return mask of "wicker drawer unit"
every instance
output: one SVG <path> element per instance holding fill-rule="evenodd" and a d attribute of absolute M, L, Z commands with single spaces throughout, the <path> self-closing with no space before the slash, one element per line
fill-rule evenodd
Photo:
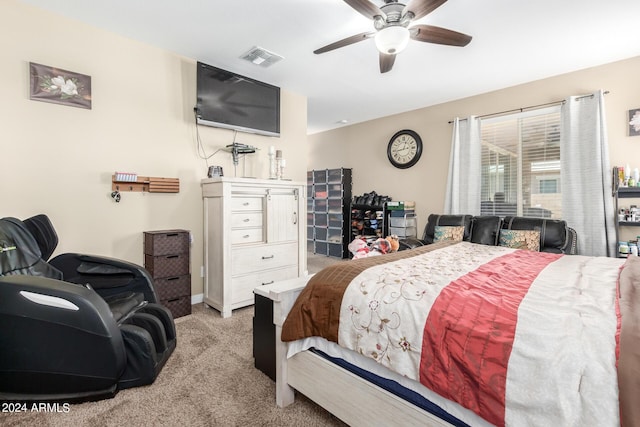
<path fill-rule="evenodd" d="M 189 232 L 185 230 L 159 230 L 144 232 L 144 242 L 145 266 L 154 280 L 154 284 L 160 303 L 169 309 L 175 318 L 191 314 L 191 277 L 189 273 L 190 260 L 189 245 Z"/>

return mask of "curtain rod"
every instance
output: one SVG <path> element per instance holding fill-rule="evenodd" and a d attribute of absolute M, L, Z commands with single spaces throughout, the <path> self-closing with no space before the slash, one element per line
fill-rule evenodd
<path fill-rule="evenodd" d="M 541 108 L 555 105 L 564 104 L 567 100 L 560 100 L 552 102 L 531 106 L 512 109 L 499 112 L 485 114 L 476 117 L 480 119 L 495 116 L 505 115 L 511 113 L 519 112 L 523 112 L 529 110 Z M 592 94 L 587 95 L 578 96 L 574 99 L 578 100 L 595 96 Z M 604 91 L 603 94 L 609 94 L 609 91 Z M 451 120 L 447 122 L 451 124 L 455 121 Z M 465 117 L 459 120 L 467 120 Z"/>

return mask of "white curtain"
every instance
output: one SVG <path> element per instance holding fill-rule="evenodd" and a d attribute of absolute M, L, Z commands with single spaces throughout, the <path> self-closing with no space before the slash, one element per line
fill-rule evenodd
<path fill-rule="evenodd" d="M 576 230 L 578 237 L 578 253 L 582 255 L 605 256 L 616 256 L 616 242 L 608 146 L 603 92 L 599 91 L 590 95 L 582 96 L 574 96 L 566 99 L 561 109 L 562 121 L 560 149 L 561 156 L 561 176 L 563 216 L 569 226 Z"/>
<path fill-rule="evenodd" d="M 453 123 L 453 133 L 446 192 L 444 214 L 464 214 L 479 215 L 481 203 L 481 155 L 480 120 L 473 116 L 466 119 L 456 118 Z"/>

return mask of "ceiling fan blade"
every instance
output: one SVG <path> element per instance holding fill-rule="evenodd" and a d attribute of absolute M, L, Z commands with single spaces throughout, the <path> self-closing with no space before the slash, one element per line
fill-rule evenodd
<path fill-rule="evenodd" d="M 366 32 L 357 34 L 335 42 L 318 49 L 314 51 L 314 54 L 320 54 L 339 48 L 362 41 L 367 39 L 373 36 L 376 32 Z"/>
<path fill-rule="evenodd" d="M 415 16 L 411 19 L 415 20 L 419 19 L 427 15 L 447 1 L 448 0 L 410 0 L 408 4 L 405 7 L 402 14 L 404 16 L 408 12 L 410 12 Z"/>
<path fill-rule="evenodd" d="M 394 54 L 388 54 L 380 53 L 379 58 L 380 67 L 380 71 L 381 73 L 385 73 L 391 70 L 393 67 L 395 60 L 396 55 Z"/>
<path fill-rule="evenodd" d="M 347 4 L 367 18 L 373 19 L 377 16 L 381 16 L 382 18 L 386 19 L 386 15 L 379 7 L 372 3 L 368 0 L 344 0 Z"/>
<path fill-rule="evenodd" d="M 427 25 L 417 25 L 410 28 L 410 37 L 414 40 L 431 43 L 454 46 L 466 46 L 471 41 L 472 37 L 468 35 L 454 31 L 439 27 Z"/>

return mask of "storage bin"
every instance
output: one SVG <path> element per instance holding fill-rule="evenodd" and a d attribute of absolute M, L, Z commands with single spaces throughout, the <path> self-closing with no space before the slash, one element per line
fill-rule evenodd
<path fill-rule="evenodd" d="M 328 196 L 328 192 L 327 185 L 325 184 L 320 184 L 322 185 L 315 184 L 314 187 L 314 198 L 317 199 L 326 199 Z"/>
<path fill-rule="evenodd" d="M 344 222 L 344 218 L 342 214 L 329 214 L 328 219 L 328 226 L 331 228 L 337 228 L 342 229 Z"/>
<path fill-rule="evenodd" d="M 189 253 L 185 254 L 178 254 L 159 256 L 154 256 L 145 254 L 145 267 L 149 272 L 153 278 L 162 278 L 180 276 L 189 274 Z"/>
<path fill-rule="evenodd" d="M 314 225 L 317 227 L 326 227 L 328 223 L 328 221 L 327 214 L 316 213 L 315 215 L 314 213 Z"/>
<path fill-rule="evenodd" d="M 315 230 L 315 240 L 324 241 L 328 240 L 327 239 L 327 229 L 325 228 L 320 228 L 316 227 Z"/>
<path fill-rule="evenodd" d="M 161 231 L 152 231 L 144 232 L 144 253 L 157 256 L 162 255 L 181 253 L 189 253 L 189 232 L 185 230 L 163 230 Z"/>
<path fill-rule="evenodd" d="M 409 237 L 414 237 L 417 235 L 417 231 L 416 227 L 389 227 L 389 234 L 392 235 L 396 235 L 400 238 Z"/>
<path fill-rule="evenodd" d="M 346 256 L 343 252 L 343 245 L 339 243 L 329 243 L 328 246 L 328 255 L 332 257 L 337 257 L 342 258 Z"/>
<path fill-rule="evenodd" d="M 328 243 L 324 242 L 315 241 L 314 249 L 314 253 L 323 255 L 327 255 L 328 253 Z"/>
<path fill-rule="evenodd" d="M 326 212 L 328 204 L 326 199 L 315 199 L 314 202 L 314 209 L 312 209 L 316 212 Z"/>
<path fill-rule="evenodd" d="M 329 199 L 328 202 L 328 212 L 331 213 L 342 213 L 343 209 L 343 203 L 342 199 Z"/>
<path fill-rule="evenodd" d="M 184 296 L 175 298 L 165 301 L 161 301 L 161 304 L 170 310 L 174 318 L 176 318 L 191 314 L 192 310 L 191 303 L 191 298 L 189 294 Z"/>
<path fill-rule="evenodd" d="M 159 300 L 168 300 L 187 295 L 190 295 L 191 291 L 191 275 L 185 275 L 183 276 L 171 277 L 154 280 L 154 286 Z"/>
<path fill-rule="evenodd" d="M 321 170 L 317 171 L 313 171 L 314 181 L 314 183 L 326 183 L 327 181 L 327 174 L 326 170 Z"/>
<path fill-rule="evenodd" d="M 405 217 L 390 217 L 389 219 L 389 223 L 390 227 L 417 227 L 416 218 L 412 216 L 410 217 L 403 216 Z"/>
<path fill-rule="evenodd" d="M 342 242 L 343 238 L 342 228 L 334 229 L 330 228 L 328 229 L 327 230 L 327 235 L 326 240 L 330 243 L 338 243 Z"/>
<path fill-rule="evenodd" d="M 392 210 L 390 211 L 389 212 L 389 216 L 398 218 L 399 217 L 412 216 L 416 215 L 414 210 Z"/>
<path fill-rule="evenodd" d="M 414 210 L 415 208 L 415 202 L 413 201 L 391 201 L 386 203 L 386 206 L 387 210 Z"/>
<path fill-rule="evenodd" d="M 330 183 L 341 183 L 343 178 L 343 169 L 331 169 L 327 171 L 328 181 Z"/>

